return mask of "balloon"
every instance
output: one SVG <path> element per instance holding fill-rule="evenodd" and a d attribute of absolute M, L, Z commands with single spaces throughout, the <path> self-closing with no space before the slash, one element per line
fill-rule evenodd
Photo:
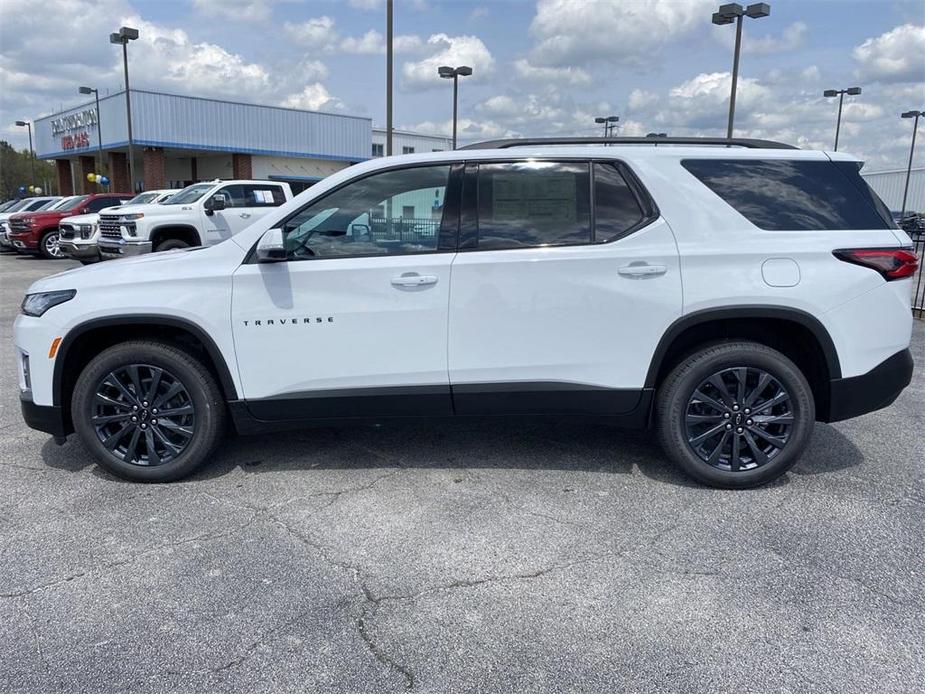
<path fill-rule="evenodd" d="M 88 181 L 92 183 L 93 182 L 95 181 L 95 174 L 91 173 L 88 173 L 86 177 Z"/>
<path fill-rule="evenodd" d="M 37 195 L 41 195 L 43 191 L 41 187 L 35 187 L 33 192 Z"/>
<path fill-rule="evenodd" d="M 20 185 L 18 189 L 19 193 L 24 194 L 27 190 L 25 185 Z"/>
<path fill-rule="evenodd" d="M 94 177 L 94 181 L 99 184 L 101 181 L 103 177 L 99 174 L 95 174 Z"/>
<path fill-rule="evenodd" d="M 102 176 L 99 182 L 105 186 L 109 186 L 110 182 L 109 178 L 105 176 Z"/>

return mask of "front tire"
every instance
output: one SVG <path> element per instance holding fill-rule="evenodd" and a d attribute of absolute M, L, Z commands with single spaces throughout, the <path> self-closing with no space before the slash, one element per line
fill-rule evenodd
<path fill-rule="evenodd" d="M 189 353 L 171 344 L 151 341 L 131 341 L 106 349 L 88 364 L 78 378 L 71 404 L 71 412 L 75 430 L 84 445 L 95 455 L 101 466 L 119 477 L 140 482 L 168 482 L 188 476 L 204 463 L 216 447 L 224 431 L 226 414 L 221 392 L 207 367 Z"/>
<path fill-rule="evenodd" d="M 41 238 L 38 246 L 39 254 L 46 259 L 63 259 L 65 256 L 59 245 L 59 234 L 57 230 L 53 230 L 45 233 Z"/>
<path fill-rule="evenodd" d="M 795 464 L 810 438 L 815 420 L 814 400 L 807 379 L 793 362 L 780 352 L 759 343 L 738 341 L 705 346 L 686 358 L 671 371 L 659 389 L 656 405 L 657 436 L 666 455 L 691 477 L 712 486 L 727 488 L 746 488 L 762 485 L 782 475 Z"/>
<path fill-rule="evenodd" d="M 168 239 L 158 243 L 153 252 L 161 252 L 170 250 L 186 248 L 190 247 L 188 243 L 179 239 Z"/>

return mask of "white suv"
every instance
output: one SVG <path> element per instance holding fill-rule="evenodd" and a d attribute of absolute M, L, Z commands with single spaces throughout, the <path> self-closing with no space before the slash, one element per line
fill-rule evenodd
<path fill-rule="evenodd" d="M 213 245 L 228 239 L 292 198 L 291 187 L 285 182 L 240 180 L 218 180 L 190 185 L 160 204 L 127 205 L 100 215 L 99 226 L 100 230 L 99 247 L 100 256 L 105 259 L 197 246 Z"/>
<path fill-rule="evenodd" d="M 554 418 L 584 416 L 628 427 L 654 426 L 667 455 L 692 476 L 713 486 L 748 487 L 767 482 L 788 470 L 805 448 L 815 421 L 837 421 L 887 406 L 912 379 L 910 290 L 917 263 L 908 238 L 859 175 L 860 162 L 847 154 L 804 151 L 761 140 L 658 140 L 616 138 L 612 146 L 580 146 L 584 141 L 503 141 L 457 151 L 376 159 L 340 171 L 217 246 L 101 264 L 44 279 L 31 286 L 14 328 L 25 422 L 60 439 L 74 431 L 107 469 L 130 480 L 163 481 L 184 477 L 209 458 L 230 420 L 239 433 L 338 422 L 378 423 L 389 418 L 512 415 Z"/>

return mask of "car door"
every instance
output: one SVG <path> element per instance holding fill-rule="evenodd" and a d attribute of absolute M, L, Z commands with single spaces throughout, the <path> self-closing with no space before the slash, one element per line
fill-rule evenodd
<path fill-rule="evenodd" d="M 682 301 L 678 254 L 673 234 L 638 181 L 624 165 L 610 161 L 530 161 L 472 163 L 467 166 L 458 254 L 453 265 L 448 337 L 449 371 L 456 414 L 540 413 L 574 413 L 616 415 L 634 412 L 640 405 L 650 359 L 667 327 L 682 313 Z"/>
<path fill-rule="evenodd" d="M 245 262 L 234 274 L 232 315 L 235 346 L 244 395 L 253 417 L 274 420 L 338 417 L 372 417 L 451 413 L 446 351 L 447 321 L 451 264 L 454 256 L 458 221 L 458 190 L 463 168 L 444 164 L 401 168 L 377 172 L 352 181 L 307 204 L 281 223 L 286 249 L 286 261 L 271 263 Z"/>

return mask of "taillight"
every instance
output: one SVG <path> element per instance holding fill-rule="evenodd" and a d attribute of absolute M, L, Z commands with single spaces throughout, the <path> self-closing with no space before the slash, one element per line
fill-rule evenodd
<path fill-rule="evenodd" d="M 877 249 L 865 248 L 863 249 L 844 249 L 833 251 L 834 255 L 843 261 L 876 270 L 888 281 L 910 277 L 916 273 L 920 262 L 914 251 L 908 248 L 895 248 Z"/>

